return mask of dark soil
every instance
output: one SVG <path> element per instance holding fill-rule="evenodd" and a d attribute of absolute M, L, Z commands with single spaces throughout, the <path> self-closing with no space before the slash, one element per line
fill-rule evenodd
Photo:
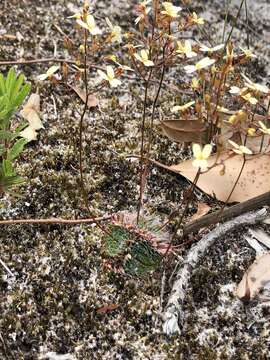
<path fill-rule="evenodd" d="M 163 334 L 160 307 L 161 274 L 157 272 L 144 279 L 132 278 L 108 269 L 101 230 L 96 226 L 18 225 L 0 227 L 1 257 L 16 277 L 12 278 L 0 266 L 0 359 L 55 359 L 48 353 L 69 354 L 65 359 L 151 359 L 155 360 L 172 359 L 194 360 L 235 359 L 270 359 L 269 309 L 257 304 L 246 306 L 234 297 L 234 290 L 244 272 L 255 257 L 255 253 L 242 238 L 248 228 L 241 228 L 222 239 L 209 251 L 205 260 L 194 272 L 185 305 L 181 335 L 168 338 Z M 83 105 L 74 93 L 62 86 L 54 86 L 45 81 L 39 88 L 45 130 L 41 130 L 38 141 L 30 143 L 18 166 L 18 172 L 29 180 L 21 187 L 22 199 L 18 200 L 8 196 L 0 201 L 0 218 L 40 218 L 55 217 L 72 218 L 88 216 L 79 185 L 78 158 L 78 124 Z M 139 81 L 127 79 L 116 93 L 105 89 L 100 96 L 100 110 L 87 113 L 84 132 L 85 175 L 91 210 L 97 216 L 122 210 L 136 211 L 139 178 L 137 160 L 126 159 L 128 154 L 137 152 L 143 97 L 142 85 Z M 82 4 L 77 0 L 21 0 L 2 1 L 0 12 L 0 60 L 26 58 L 69 57 L 63 46 L 63 37 L 52 24 L 58 25 L 67 34 L 78 41 L 73 19 L 68 19 Z M 270 5 L 267 0 L 250 1 L 248 25 L 243 15 L 237 23 L 233 36 L 244 47 L 248 38 L 252 49 L 258 56 L 247 69 L 254 80 L 270 79 L 270 24 L 269 19 Z M 157 213 L 163 219 L 180 203 L 189 184 L 185 179 L 153 166 L 150 171 L 145 201 L 148 213 Z M 97 19 L 108 16 L 127 31 L 135 16 L 134 1 L 113 0 L 109 1 L 95 1 Z M 215 35 L 219 44 L 222 34 L 226 1 L 197 1 L 192 2 L 190 9 L 203 16 L 211 25 L 206 25 L 207 33 Z M 161 136 L 157 129 L 152 155 L 156 160 L 168 164 L 176 163 L 190 156 L 189 151 Z M 36 91 L 36 76 L 46 71 L 49 64 L 36 64 L 16 68 L 24 71 Z M 163 116 L 174 102 L 175 96 L 167 86 L 163 88 L 158 113 Z M 178 68 L 166 73 L 166 85 L 178 85 L 182 82 Z M 240 1 L 232 0 L 227 31 L 232 27 Z M 206 202 L 214 208 L 220 204 L 196 190 L 194 200 Z M 99 309 L 108 305 L 116 305 L 114 310 L 100 313 Z M 171 267 L 182 257 L 188 248 L 184 248 L 172 262 Z M 205 42 L 204 34 L 195 33 L 190 35 Z M 189 216 L 197 210 L 195 205 L 189 211 Z M 120 58 L 123 54 L 119 48 L 116 52 Z M 2 65 L 1 73 L 9 68 Z M 112 49 L 103 51 L 110 54 Z M 169 293 L 168 287 L 164 301 Z"/>

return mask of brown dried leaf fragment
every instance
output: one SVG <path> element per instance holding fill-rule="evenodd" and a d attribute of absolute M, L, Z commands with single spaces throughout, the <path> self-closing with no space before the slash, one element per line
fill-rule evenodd
<path fill-rule="evenodd" d="M 93 108 L 97 107 L 99 103 L 98 99 L 94 94 L 90 94 L 88 97 L 88 101 L 87 104 L 88 108 Z M 86 95 L 85 91 L 80 89 L 79 87 L 75 87 L 71 86 L 71 88 L 79 97 L 85 104 L 86 100 Z"/>
<path fill-rule="evenodd" d="M 182 143 L 183 142 L 188 142 L 207 143 L 207 125 L 199 120 L 163 120 L 160 125 L 163 132 L 170 140 Z"/>
<path fill-rule="evenodd" d="M 270 253 L 268 253 L 263 255 L 257 259 L 255 261 L 249 268 L 244 275 L 241 281 L 238 286 L 236 293 L 238 297 L 242 300 L 248 301 L 257 298 L 261 301 L 265 302 L 266 301 L 270 301 Z"/>

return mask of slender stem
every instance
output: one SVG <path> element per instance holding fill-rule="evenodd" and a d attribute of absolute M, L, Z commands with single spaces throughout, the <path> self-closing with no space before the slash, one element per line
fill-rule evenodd
<path fill-rule="evenodd" d="M 176 225 L 174 232 L 172 236 L 169 244 L 164 255 L 164 260 L 172 246 L 174 240 L 180 227 L 182 226 L 184 217 L 192 200 L 193 195 L 194 193 L 194 189 L 197 183 L 200 176 L 200 167 L 197 172 L 193 182 L 190 187 L 187 198 L 185 207 Z M 171 220 L 172 216 L 170 216 L 168 220 L 162 225 L 160 229 L 164 228 Z"/>
<path fill-rule="evenodd" d="M 224 43 L 226 30 L 227 24 L 228 22 L 229 8 L 231 1 L 232 0 L 227 0 L 226 7 L 226 13 L 224 23 L 223 32 L 222 39 L 222 43 Z"/>
<path fill-rule="evenodd" d="M 230 32 L 226 41 L 226 43 L 224 49 L 226 49 L 227 45 L 230 40 L 234 29 L 237 23 L 237 21 L 240 15 L 241 10 L 245 0 L 242 0 L 238 10 L 237 14 L 235 18 L 235 20 L 232 27 L 231 28 Z"/>
<path fill-rule="evenodd" d="M 0 220 L 0 225 L 8 225 L 27 224 L 49 224 L 70 225 L 74 225 L 86 223 L 88 224 L 101 222 L 102 221 L 108 220 L 112 218 L 112 215 L 106 215 L 108 216 L 103 216 L 94 218 L 74 219 L 53 218 L 41 219 L 16 219 Z"/>
<path fill-rule="evenodd" d="M 85 189 L 84 183 L 83 170 L 83 154 L 82 156 L 83 148 L 82 144 L 83 128 L 83 123 L 86 112 L 87 111 L 89 94 L 88 91 L 88 86 L 87 65 L 87 41 L 88 35 L 87 30 L 84 30 L 84 82 L 86 98 L 85 99 L 84 106 L 83 110 L 81 114 L 79 126 L 79 160 L 80 174 L 81 186 Z"/>
<path fill-rule="evenodd" d="M 152 73 L 152 68 L 151 68 L 147 79 L 145 85 L 144 102 L 143 106 L 142 127 L 141 143 L 140 156 L 140 190 L 138 207 L 137 214 L 137 224 L 138 224 L 143 200 L 144 186 L 144 151 L 145 131 L 146 113 L 147 101 L 148 93 L 149 83 Z"/>
<path fill-rule="evenodd" d="M 245 0 L 245 9 L 246 25 L 246 39 L 247 47 L 249 50 L 250 46 L 250 36 L 248 28 L 249 28 L 249 20 L 248 11 L 247 0 Z"/>
<path fill-rule="evenodd" d="M 47 63 L 51 62 L 60 63 L 77 64 L 77 60 L 67 59 L 61 58 L 57 58 L 51 57 L 53 58 L 42 58 L 38 59 L 18 60 L 10 60 L 0 61 L 0 66 L 3 65 L 26 65 L 43 63 Z M 99 68 L 99 67 L 92 64 L 88 64 L 90 67 L 95 68 Z"/>

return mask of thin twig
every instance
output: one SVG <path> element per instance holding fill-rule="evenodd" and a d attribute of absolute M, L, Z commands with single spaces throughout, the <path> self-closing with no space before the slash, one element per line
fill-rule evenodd
<path fill-rule="evenodd" d="M 35 224 L 43 224 L 47 225 L 51 224 L 68 225 L 88 224 L 97 223 L 99 222 L 108 220 L 112 218 L 112 215 L 105 215 L 105 216 L 89 218 L 77 219 L 69 219 L 57 218 L 35 219 L 14 219 L 0 220 L 0 225 L 10 225 Z"/>

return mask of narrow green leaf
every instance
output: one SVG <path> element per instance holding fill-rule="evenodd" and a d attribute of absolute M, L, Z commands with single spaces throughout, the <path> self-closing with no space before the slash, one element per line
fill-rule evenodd
<path fill-rule="evenodd" d="M 12 97 L 12 102 L 14 102 L 17 97 L 23 83 L 25 79 L 25 76 L 22 74 L 20 74 L 18 78 L 17 78 L 13 88 L 12 95 L 11 93 Z"/>
<path fill-rule="evenodd" d="M 13 133 L 9 132 L 11 131 L 0 130 L 0 140 L 10 140 L 14 137 Z"/>
<path fill-rule="evenodd" d="M 8 160 L 4 159 L 2 162 L 2 169 L 4 177 L 7 177 L 14 176 L 14 172 L 12 164 L 10 160 Z"/>
<path fill-rule="evenodd" d="M 0 74 L 0 95 L 4 95 L 6 92 L 5 79 L 3 75 L 4 74 Z"/>
<path fill-rule="evenodd" d="M 30 83 L 26 83 L 21 89 L 18 94 L 16 98 L 13 103 L 14 107 L 18 107 L 21 106 L 26 97 L 29 93 L 31 88 L 31 84 Z"/>
<path fill-rule="evenodd" d="M 8 158 L 9 160 L 13 160 L 16 159 L 23 150 L 25 145 L 28 143 L 28 140 L 24 139 L 25 138 L 20 138 L 20 139 L 16 141 L 16 142 L 8 152 Z"/>
<path fill-rule="evenodd" d="M 6 82 L 6 90 L 9 97 L 10 99 L 11 97 L 12 91 L 16 82 L 16 73 L 14 69 L 15 68 L 10 68 L 10 69 L 7 75 Z"/>

